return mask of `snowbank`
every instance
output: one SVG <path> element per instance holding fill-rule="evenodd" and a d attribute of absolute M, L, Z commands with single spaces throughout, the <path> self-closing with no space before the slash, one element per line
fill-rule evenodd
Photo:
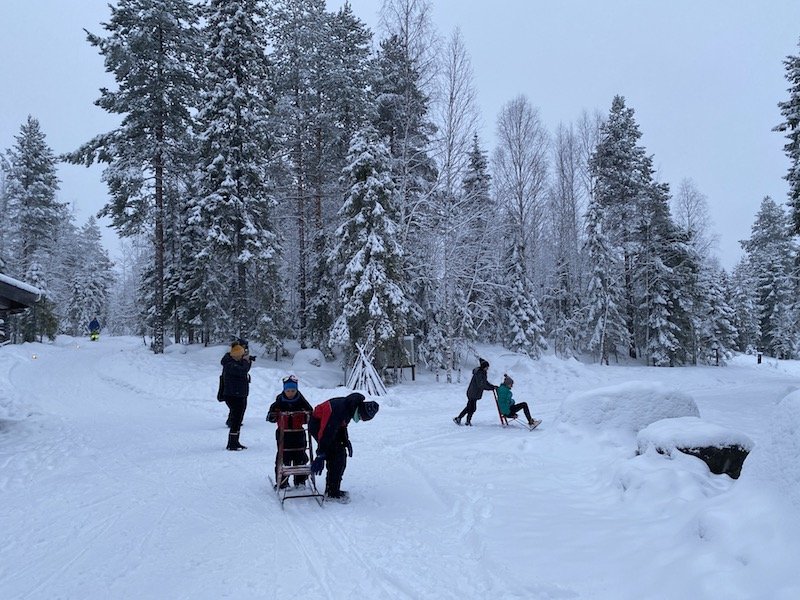
<path fill-rule="evenodd" d="M 671 388 L 657 382 L 632 381 L 617 385 L 572 394 L 563 401 L 556 416 L 558 422 L 569 424 L 580 427 L 619 430 L 635 434 L 653 422 L 663 419 L 688 416 L 699 417 L 699 410 L 693 398 L 687 394 Z"/>
<path fill-rule="evenodd" d="M 796 391 L 785 397 L 777 406 L 771 418 L 771 426 L 765 439 L 759 443 L 745 462 L 740 480 L 744 484 L 758 488 L 769 487 L 774 489 L 800 509 L 800 470 L 796 464 L 800 455 L 800 391 Z"/>
<path fill-rule="evenodd" d="M 753 441 L 746 435 L 740 432 L 703 421 L 697 417 L 689 416 L 664 419 L 652 423 L 640 431 L 637 436 L 639 452 L 644 453 L 650 448 L 655 448 L 670 453 L 671 449 L 682 448 L 692 448 L 738 446 L 749 452 L 753 447 Z"/>

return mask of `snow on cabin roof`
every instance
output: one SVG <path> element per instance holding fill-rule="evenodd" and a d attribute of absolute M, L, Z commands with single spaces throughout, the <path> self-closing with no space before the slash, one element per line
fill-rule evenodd
<path fill-rule="evenodd" d="M 39 301 L 42 295 L 42 291 L 35 287 L 0 273 L 0 310 L 6 310 L 15 312 L 26 308 Z"/>

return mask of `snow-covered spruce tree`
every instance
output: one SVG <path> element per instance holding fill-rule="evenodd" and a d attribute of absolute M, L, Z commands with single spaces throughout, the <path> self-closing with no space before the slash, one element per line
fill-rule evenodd
<path fill-rule="evenodd" d="M 469 228 L 470 235 L 469 242 L 461 251 L 465 253 L 470 275 L 468 284 L 465 289 L 469 309 L 467 313 L 470 321 L 465 321 L 465 335 L 470 339 L 475 339 L 479 336 L 494 341 L 499 341 L 498 331 L 494 324 L 497 312 L 496 291 L 501 281 L 500 265 L 503 254 L 503 244 L 499 242 L 509 233 L 506 225 L 498 216 L 500 212 L 495 198 L 491 193 L 491 177 L 486 155 L 475 134 L 469 156 L 469 163 L 463 182 L 464 209 L 471 217 Z"/>
<path fill-rule="evenodd" d="M 276 102 L 275 122 L 278 126 L 280 152 L 287 157 L 277 191 L 279 218 L 290 227 L 292 243 L 286 245 L 284 269 L 288 278 L 294 282 L 292 294 L 287 300 L 295 321 L 301 347 L 311 344 L 323 347 L 332 319 L 325 314 L 330 305 L 322 305 L 330 290 L 322 288 L 323 280 L 330 279 L 325 259 L 326 243 L 335 227 L 335 216 L 341 204 L 342 193 L 338 182 L 352 134 L 366 119 L 369 70 L 370 32 L 354 15 L 348 3 L 335 14 L 327 13 L 323 0 L 281 1 L 272 4 L 268 20 Z"/>
<path fill-rule="evenodd" d="M 350 141 L 355 131 L 366 122 L 368 109 L 368 85 L 371 75 L 371 31 L 353 14 L 351 5 L 347 2 L 339 11 L 329 16 L 328 25 L 330 33 L 326 42 L 324 61 L 319 64 L 316 71 L 321 91 L 321 118 L 313 144 L 313 155 L 318 166 L 314 183 L 314 221 L 313 250 L 310 257 L 311 278 L 309 282 L 306 316 L 306 337 L 310 344 L 321 349 L 330 359 L 334 356 L 328 344 L 328 335 L 335 318 L 337 280 L 327 260 L 337 222 L 336 214 L 345 195 L 338 179 L 345 164 Z"/>
<path fill-rule="evenodd" d="M 11 224 L 9 219 L 8 208 L 7 183 L 10 166 L 5 156 L 0 152 L 0 272 L 6 272 L 7 267 L 9 250 L 8 241 L 11 229 Z"/>
<path fill-rule="evenodd" d="M 52 338 L 56 334 L 58 325 L 54 300 L 51 288 L 55 274 L 50 270 L 57 247 L 57 234 L 62 223 L 69 220 L 65 205 L 56 200 L 59 183 L 56 173 L 56 159 L 37 120 L 30 115 L 15 138 L 16 143 L 8 152 L 8 167 L 6 187 L 7 219 L 9 225 L 6 242 L 13 253 L 9 252 L 10 275 L 42 290 L 44 296 L 37 305 L 19 316 L 24 341 L 33 341 L 45 335 Z"/>
<path fill-rule="evenodd" d="M 322 195 L 324 162 L 314 151 L 331 143 L 330 134 L 322 107 L 323 102 L 319 68 L 326 62 L 326 43 L 330 36 L 324 0 L 277 0 L 270 5 L 267 19 L 269 39 L 273 48 L 275 109 L 282 151 L 287 157 L 285 165 L 288 172 L 277 192 L 287 220 L 293 221 L 291 243 L 286 246 L 289 270 L 286 277 L 294 281 L 293 293 L 297 295 L 298 305 L 296 309 L 298 337 L 303 348 L 307 347 L 307 310 L 309 295 L 310 242 L 315 228 L 322 219 Z M 313 216 L 315 203 L 318 217 L 315 223 Z M 321 138 L 319 145 L 315 144 L 317 137 Z"/>
<path fill-rule="evenodd" d="M 395 190 L 395 200 L 401 247 L 407 250 L 404 259 L 405 279 L 410 285 L 405 292 L 419 307 L 427 303 L 424 294 L 432 289 L 429 280 L 429 257 L 431 238 L 431 200 L 436 188 L 437 170 L 430 153 L 435 128 L 429 117 L 429 97 L 422 85 L 419 67 L 414 61 L 415 53 L 404 42 L 408 36 L 396 34 L 381 42 L 376 62 L 375 74 L 371 85 L 375 99 L 371 122 L 388 145 L 391 159 L 390 167 Z M 416 322 L 414 330 L 423 330 L 423 323 Z M 423 314 L 419 309 L 414 313 Z"/>
<path fill-rule="evenodd" d="M 131 335 L 144 336 L 146 330 L 143 311 L 137 300 L 137 291 L 143 278 L 143 272 L 151 262 L 148 250 L 152 248 L 151 244 L 137 236 L 121 242 L 121 257 L 115 266 L 115 277 L 110 296 L 108 320 L 108 330 L 113 335 Z"/>
<path fill-rule="evenodd" d="M 634 260 L 637 251 L 634 233 L 640 201 L 648 195 L 652 182 L 652 161 L 645 153 L 645 149 L 638 144 L 641 134 L 635 121 L 633 109 L 626 107 L 623 96 L 615 96 L 609 115 L 601 128 L 601 136 L 590 162 L 592 175 L 595 181 L 594 196 L 604 210 L 604 233 L 611 244 L 620 251 L 622 258 L 624 293 L 624 302 L 619 308 L 625 316 L 628 333 L 628 353 L 631 358 L 637 358 L 636 335 L 637 326 L 635 308 L 633 271 L 635 267 Z"/>
<path fill-rule="evenodd" d="M 393 204 L 394 192 L 388 150 L 374 128 L 368 126 L 355 134 L 350 147 L 348 164 L 343 173 L 343 180 L 349 193 L 340 211 L 342 222 L 335 235 L 337 241 L 329 260 L 344 266 L 338 297 L 341 313 L 332 327 L 330 341 L 332 346 L 343 346 L 350 357 L 356 351 L 356 344 L 366 345 L 378 351 L 377 358 L 382 354 L 391 358 L 406 332 L 412 308 L 404 292 L 402 263 L 403 253 L 398 234 L 397 212 Z M 382 367 L 379 361 L 376 367 Z"/>
<path fill-rule="evenodd" d="M 233 336 L 257 339 L 267 347 L 276 347 L 282 333 L 281 314 L 282 285 L 278 273 L 280 245 L 270 216 L 274 205 L 269 176 L 274 151 L 270 134 L 271 103 L 268 88 L 268 64 L 262 3 L 257 0 L 211 0 L 206 13 L 207 65 L 198 120 L 201 162 L 200 191 L 191 208 L 188 225 L 206 231 L 206 239 L 199 248 L 196 263 L 190 266 L 194 277 L 189 293 L 194 295 L 193 305 L 201 302 L 196 296 L 203 293 L 202 304 L 215 310 L 209 315 L 213 324 L 203 324 L 216 336 L 228 339 Z M 219 265 L 225 265 L 223 273 L 217 271 Z"/>
<path fill-rule="evenodd" d="M 752 354 L 756 352 L 761 336 L 757 291 L 749 262 L 745 256 L 737 263 L 727 283 L 726 292 L 726 297 L 734 312 L 734 325 L 737 331 L 735 349 L 741 352 Z"/>
<path fill-rule="evenodd" d="M 784 209 L 768 197 L 764 197 L 756 217 L 749 239 L 742 241 L 749 265 L 749 270 L 755 289 L 761 337 L 757 343 L 769 355 L 787 359 L 793 355 L 791 348 L 795 347 L 794 304 L 797 286 L 794 270 L 794 262 L 797 252 L 792 236 L 789 220 Z"/>
<path fill-rule="evenodd" d="M 506 261 L 507 282 L 506 280 L 505 316 L 503 325 L 505 332 L 505 345 L 508 349 L 528 356 L 533 359 L 538 359 L 547 348 L 547 343 L 544 337 L 544 324 L 538 304 L 532 293 L 532 285 L 525 269 L 524 251 L 519 240 L 515 238 Z"/>
<path fill-rule="evenodd" d="M 69 294 L 65 303 L 65 329 L 72 335 L 82 335 L 91 320 L 96 317 L 105 328 L 108 320 L 110 294 L 114 281 L 113 264 L 109 258 L 107 250 L 103 247 L 101 232 L 93 215 L 74 235 L 74 242 L 65 254 L 69 257 L 63 264 L 71 271 L 68 278 L 70 283 Z"/>
<path fill-rule="evenodd" d="M 788 141 L 784 147 L 785 152 L 790 161 L 790 166 L 785 178 L 789 184 L 788 203 L 790 210 L 790 217 L 794 233 L 800 235 L 800 55 L 790 55 L 783 61 L 785 66 L 785 76 L 790 86 L 788 90 L 789 98 L 778 105 L 784 121 L 774 128 L 774 131 L 784 132 Z"/>
<path fill-rule="evenodd" d="M 177 181 L 187 170 L 186 159 L 191 153 L 188 133 L 192 126 L 191 109 L 196 106 L 198 82 L 195 73 L 195 59 L 199 54 L 196 6 L 188 0 L 120 0 L 111 10 L 111 20 L 103 26 L 108 33 L 107 38 L 88 33 L 88 40 L 104 57 L 106 70 L 115 75 L 117 90 L 102 89 L 96 104 L 108 112 L 122 116 L 121 125 L 111 132 L 100 134 L 66 158 L 72 162 L 89 165 L 96 161 L 107 163 L 104 175 L 112 199 L 100 213 L 110 217 L 113 225 L 123 237 L 145 232 L 151 234 L 153 243 L 152 293 L 146 295 L 152 298 L 153 352 L 163 353 L 165 329 L 164 298 L 165 251 L 165 207 L 183 200 L 169 197 L 170 192 L 179 192 L 181 188 Z"/>
<path fill-rule="evenodd" d="M 731 358 L 736 347 L 737 330 L 735 324 L 735 315 L 733 309 L 728 303 L 725 292 L 725 275 L 723 270 L 706 264 L 700 271 L 699 275 L 698 288 L 704 292 L 699 296 L 696 309 L 697 321 L 696 329 L 697 333 L 698 361 L 704 364 L 713 365 L 718 364 L 722 366 Z"/>
<path fill-rule="evenodd" d="M 578 354 L 581 342 L 582 330 L 582 317 L 578 292 L 574 287 L 574 275 L 566 258 L 562 256 L 558 258 L 553 279 L 553 285 L 543 300 L 546 329 L 552 342 L 555 354 L 563 358 L 572 358 Z"/>
<path fill-rule="evenodd" d="M 588 284 L 583 313 L 586 319 L 585 326 L 587 339 L 586 347 L 601 364 L 609 364 L 609 358 L 611 354 L 618 358 L 618 352 L 627 348 L 628 333 L 621 307 L 624 301 L 623 273 L 615 252 L 605 235 L 604 227 L 604 210 L 598 201 L 592 200 L 589 204 L 586 217 L 586 239 L 584 251 L 591 269 L 588 275 Z"/>
<path fill-rule="evenodd" d="M 644 349 L 645 362 L 657 366 L 672 366 L 679 363 L 678 355 L 681 345 L 678 338 L 679 328 L 676 322 L 677 302 L 676 297 L 677 279 L 669 255 L 674 251 L 672 235 L 674 229 L 670 220 L 668 205 L 668 190 L 666 185 L 653 185 L 647 197 L 639 201 L 640 214 L 633 234 L 637 242 L 633 273 L 634 289 L 637 317 L 641 339 L 637 340 L 637 346 Z"/>

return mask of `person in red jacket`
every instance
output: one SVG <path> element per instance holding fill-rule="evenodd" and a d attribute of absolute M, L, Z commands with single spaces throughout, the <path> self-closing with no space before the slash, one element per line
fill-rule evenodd
<path fill-rule="evenodd" d="M 349 499 L 348 493 L 340 488 L 348 457 L 352 457 L 353 451 L 349 438 L 347 427 L 350 421 L 367 421 L 373 418 L 379 409 L 378 402 L 367 401 L 361 393 L 352 393 L 347 396 L 332 398 L 316 406 L 313 411 L 308 428 L 309 432 L 317 442 L 317 455 L 312 463 L 311 470 L 315 475 L 321 475 L 323 468 L 327 463 L 326 485 L 325 494 L 328 498 L 346 503 Z"/>
<path fill-rule="evenodd" d="M 266 418 L 268 422 L 278 423 L 282 412 L 298 413 L 302 412 L 310 416 L 313 409 L 298 388 L 298 379 L 294 374 L 283 378 L 283 392 L 278 395 L 270 407 Z M 305 431 L 284 432 L 283 439 L 284 445 L 283 464 L 287 466 L 307 464 L 309 459 L 306 451 L 307 439 Z M 279 452 L 276 452 L 276 479 L 282 489 L 288 487 L 288 477 L 278 482 L 278 468 Z M 306 475 L 294 475 L 295 486 L 303 486 L 306 481 Z M 280 426 L 275 430 L 276 445 L 280 438 Z"/>

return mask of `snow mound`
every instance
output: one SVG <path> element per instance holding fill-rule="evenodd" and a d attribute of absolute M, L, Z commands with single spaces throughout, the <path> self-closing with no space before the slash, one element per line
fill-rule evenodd
<path fill-rule="evenodd" d="M 753 441 L 743 433 L 702 421 L 699 417 L 687 416 L 663 419 L 650 424 L 640 431 L 637 436 L 639 452 L 644 454 L 650 447 L 666 451 L 678 448 L 693 448 L 738 446 L 749 452 L 753 447 Z"/>
<path fill-rule="evenodd" d="M 800 509 L 800 470 L 797 466 L 797 458 L 800 454 L 800 390 L 786 396 L 776 407 L 771 420 L 771 425 L 765 438 L 761 440 L 745 462 L 742 471 L 741 482 L 760 488 L 766 486 L 775 488 Z"/>
<path fill-rule="evenodd" d="M 164 348 L 164 354 L 187 354 L 187 346 L 183 344 L 179 343 L 175 343 L 169 345 Z"/>
<path fill-rule="evenodd" d="M 693 398 L 689 395 L 656 382 L 645 382 L 633 381 L 621 384 L 572 394 L 562 401 L 556 416 L 556 421 L 581 427 L 620 430 L 635 434 L 649 425 L 662 419 L 691 416 L 699 417 L 699 410 Z"/>
<path fill-rule="evenodd" d="M 301 349 L 295 353 L 292 364 L 294 368 L 311 366 L 316 367 L 320 367 L 326 362 L 323 353 L 317 349 Z"/>

